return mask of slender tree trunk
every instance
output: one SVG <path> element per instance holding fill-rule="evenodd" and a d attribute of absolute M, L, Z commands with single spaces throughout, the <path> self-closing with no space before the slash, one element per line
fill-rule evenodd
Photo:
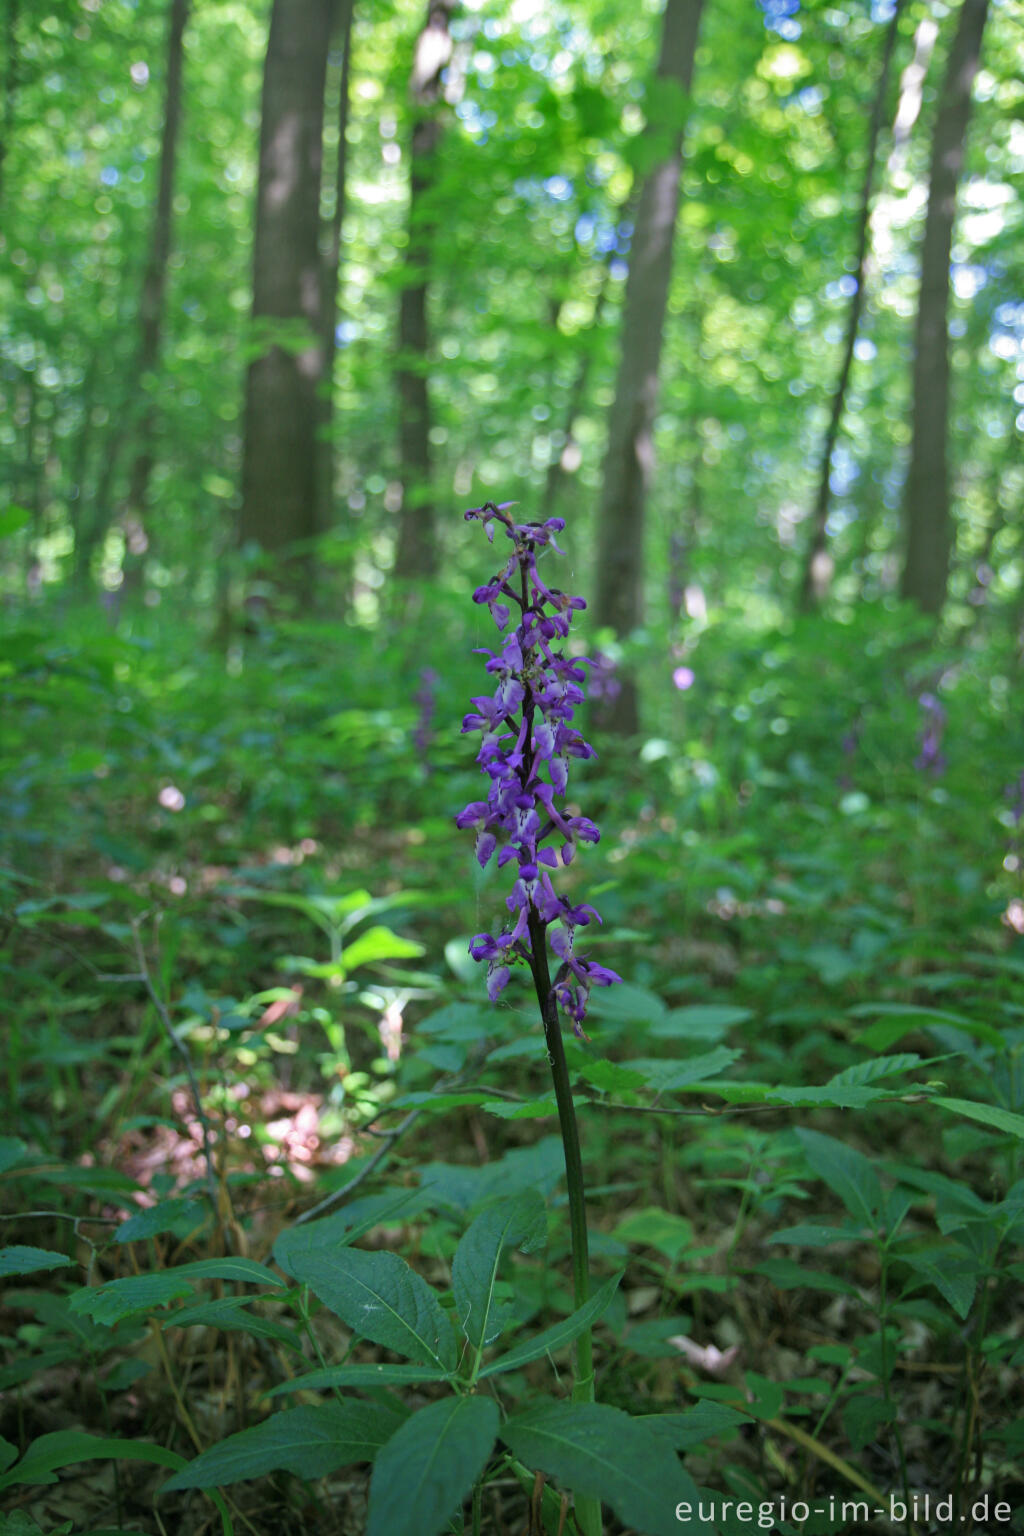
<path fill-rule="evenodd" d="M 319 247 L 323 117 L 327 64 L 334 0 L 274 0 L 264 72 L 253 274 L 253 328 L 262 350 L 250 365 L 247 376 L 245 434 L 243 451 L 241 537 L 276 559 L 276 579 L 307 599 L 313 586 L 310 542 L 316 533 L 318 392 L 326 370 L 323 349 L 322 267 Z"/>
<path fill-rule="evenodd" d="M 430 434 L 432 421 L 428 374 L 430 341 L 428 312 L 430 259 L 435 226 L 429 207 L 436 171 L 436 157 L 443 130 L 439 112 L 443 71 L 453 55 L 450 22 L 456 0 L 428 0 L 426 23 L 417 40 L 409 89 L 414 113 L 410 155 L 409 233 L 398 319 L 398 362 L 396 372 L 399 418 L 398 441 L 402 496 L 394 573 L 399 577 L 431 576 L 437 570 L 438 559 Z"/>
<path fill-rule="evenodd" d="M 335 0 L 333 48 L 340 51 L 340 63 L 337 67 L 338 104 L 337 109 L 338 146 L 334 170 L 334 201 L 323 259 L 322 305 L 320 333 L 324 372 L 318 397 L 316 526 L 319 533 L 329 531 L 334 519 L 335 450 L 332 438 L 334 363 L 336 348 L 336 333 L 339 320 L 339 289 L 343 227 L 346 212 L 347 140 L 352 21 L 354 8 L 353 0 Z"/>
<path fill-rule="evenodd" d="M 154 438 L 156 411 L 154 388 L 164 318 L 168 263 L 171 245 L 174 184 L 182 100 L 183 42 L 191 0 L 171 0 L 166 58 L 166 84 L 157 201 L 143 281 L 139 317 L 140 333 L 136 380 L 143 399 L 136 435 L 136 448 L 131 470 L 125 511 L 130 533 L 145 547 L 144 525 L 146 501 L 154 460 Z"/>
<path fill-rule="evenodd" d="M 904 499 L 906 549 L 900 592 L 927 613 L 938 614 L 945 603 L 952 544 L 952 525 L 947 457 L 950 374 L 947 326 L 949 272 L 958 182 L 962 169 L 974 78 L 977 72 L 989 0 L 962 0 L 933 133 L 928 202 L 921 256 L 921 274 L 914 349 L 911 458 Z"/>
<path fill-rule="evenodd" d="M 681 175 L 683 128 L 673 130 L 667 152 L 643 178 L 631 248 L 626 289 L 620 362 L 611 413 L 598 524 L 598 563 L 596 579 L 596 620 L 625 638 L 643 619 L 644 543 L 645 504 L 653 473 L 653 433 L 663 326 L 670 284 Z M 657 76 L 676 82 L 682 93 L 689 94 L 703 0 L 666 0 Z M 639 729 L 636 683 L 624 674 L 620 691 L 605 713 L 607 727 L 629 734 Z M 650 124 L 644 132 L 659 142 L 665 130 Z"/>
<path fill-rule="evenodd" d="M 841 366 L 832 399 L 830 416 L 822 450 L 817 493 L 811 519 L 811 533 L 802 574 L 799 601 L 801 611 L 808 612 L 826 597 L 834 566 L 827 548 L 827 524 L 830 507 L 832 463 L 842 420 L 863 304 L 868 261 L 871 211 L 879 141 L 885 110 L 891 66 L 904 0 L 897 0 L 884 40 L 880 70 L 869 123 L 864 176 L 860 200 L 857 230 L 857 251 L 854 275 L 856 286 L 850 300 Z"/>
<path fill-rule="evenodd" d="M 19 53 L 17 32 L 19 16 L 19 0 L 7 0 L 3 34 L 4 56 L 2 82 L 0 86 L 0 201 L 3 193 L 3 168 L 8 148 L 14 132 L 15 99 L 17 94 Z"/>

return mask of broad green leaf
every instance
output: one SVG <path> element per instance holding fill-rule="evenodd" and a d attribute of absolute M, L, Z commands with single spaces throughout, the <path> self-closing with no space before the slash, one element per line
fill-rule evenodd
<path fill-rule="evenodd" d="M 18 1451 L 17 1446 L 0 1436 L 0 1473 L 4 1472 L 18 1457 Z"/>
<path fill-rule="evenodd" d="M 842 1410 L 842 1425 L 854 1451 L 859 1453 L 870 1443 L 876 1439 L 880 1430 L 892 1421 L 895 1416 L 895 1405 L 891 1402 L 870 1394 L 861 1394 L 848 1399 Z"/>
<path fill-rule="evenodd" d="M 14 503 L 9 503 L 6 507 L 0 509 L 0 539 L 6 538 L 32 523 L 32 513 L 27 509 Z"/>
<path fill-rule="evenodd" d="M 570 1063 L 573 1068 L 583 1079 L 602 1092 L 628 1092 L 644 1087 L 647 1080 L 645 1074 L 634 1067 L 615 1063 L 604 1059 L 591 1061 L 579 1053 L 579 1057 Z"/>
<path fill-rule="evenodd" d="M 693 1242 L 693 1227 L 688 1220 L 657 1207 L 649 1207 L 626 1217 L 613 1231 L 613 1236 L 621 1242 L 654 1248 L 674 1263 Z"/>
<path fill-rule="evenodd" d="M 803 1146 L 811 1171 L 826 1182 L 854 1217 L 868 1225 L 873 1224 L 882 1202 L 881 1186 L 873 1164 L 862 1154 L 833 1138 L 805 1128 L 798 1128 L 796 1134 Z"/>
<path fill-rule="evenodd" d="M 499 1305 L 495 1295 L 500 1261 L 503 1250 L 508 1247 L 536 1248 L 546 1238 L 546 1207 L 537 1191 L 524 1191 L 513 1199 L 487 1207 L 470 1225 L 459 1243 L 452 1264 L 452 1286 L 457 1312 L 469 1342 L 478 1351 L 497 1338 L 507 1323 L 511 1310 L 508 1305 Z"/>
<path fill-rule="evenodd" d="M 649 1059 L 643 1058 L 634 1063 L 635 1071 L 643 1073 L 647 1085 L 660 1093 L 674 1091 L 713 1079 L 742 1056 L 740 1051 L 723 1046 L 682 1061 Z"/>
<path fill-rule="evenodd" d="M 780 1085 L 773 1087 L 766 1096 L 767 1102 L 780 1102 L 793 1106 L 859 1108 L 885 1096 L 886 1090 L 860 1085 L 830 1085 L 812 1087 Z"/>
<path fill-rule="evenodd" d="M 284 1285 L 281 1279 L 265 1266 L 249 1259 L 227 1257 L 219 1259 L 203 1260 L 154 1273 L 123 1278 L 95 1287 L 85 1287 L 74 1293 L 70 1300 L 71 1310 L 92 1317 L 96 1322 L 112 1326 L 127 1316 L 167 1305 L 171 1301 L 190 1294 L 196 1281 L 211 1278 L 271 1285 L 279 1289 Z"/>
<path fill-rule="evenodd" d="M 899 1253 L 900 1259 L 925 1280 L 936 1288 L 961 1319 L 966 1319 L 973 1303 L 979 1281 L 984 1271 L 968 1254 L 951 1255 L 948 1248 L 936 1248 Z"/>
<path fill-rule="evenodd" d="M 435 1536 L 444 1531 L 485 1467 L 495 1441 L 499 1418 L 498 1404 L 489 1397 L 475 1396 L 449 1397 L 420 1410 L 405 1421 L 378 1455 L 370 1482 L 367 1536 Z"/>
<path fill-rule="evenodd" d="M 719 1040 L 729 1029 L 746 1022 L 753 1016 L 751 1009 L 727 1004 L 696 1004 L 675 1009 L 651 1025 L 651 1032 L 654 1036 L 714 1042 Z"/>
<path fill-rule="evenodd" d="M 356 1334 L 413 1360 L 439 1367 L 444 1373 L 454 1369 L 457 1355 L 455 1338 L 450 1323 L 434 1291 L 399 1255 L 389 1252 L 369 1252 L 340 1245 L 328 1251 L 309 1251 L 291 1255 L 294 1275 L 305 1284 Z"/>
<path fill-rule="evenodd" d="M 578 1309 L 567 1318 L 513 1348 L 510 1352 L 491 1362 L 479 1372 L 480 1378 L 516 1369 L 564 1346 L 574 1340 L 601 1316 L 610 1304 L 621 1279 L 621 1273 L 604 1284 Z"/>
<path fill-rule="evenodd" d="M 393 1387 L 449 1380 L 451 1374 L 429 1366 L 359 1363 L 325 1367 L 293 1378 L 272 1388 L 266 1395 L 271 1398 L 301 1391 L 323 1391 L 345 1386 L 358 1387 Z"/>
<path fill-rule="evenodd" d="M 665 1019 L 667 1012 L 666 1006 L 661 998 L 649 990 L 627 983 L 594 992 L 589 1005 L 590 1011 L 597 1017 L 621 1022 L 647 1026 L 658 1032 L 663 1032 L 656 1027 Z"/>
<path fill-rule="evenodd" d="M 968 1118 L 1005 1133 L 1024 1139 L 1024 1116 L 1007 1110 L 999 1106 L 981 1104 L 956 1098 L 936 1097 L 931 1102 L 955 1114 Z"/>
<path fill-rule="evenodd" d="M 418 958 L 426 952 L 422 944 L 401 936 L 384 926 L 373 926 L 357 936 L 351 943 L 346 945 L 343 954 L 343 964 L 346 971 L 351 971 L 362 965 L 394 959 Z"/>
<path fill-rule="evenodd" d="M 285 1229 L 278 1236 L 273 1245 L 273 1257 L 280 1267 L 293 1278 L 299 1278 L 294 1265 L 303 1255 L 332 1251 L 337 1246 L 351 1245 L 373 1227 L 388 1224 L 396 1225 L 418 1212 L 425 1203 L 419 1191 L 409 1190 L 395 1194 L 391 1192 L 368 1196 L 350 1202 L 333 1215 Z"/>
<path fill-rule="evenodd" d="M 0 1137 L 0 1175 L 16 1165 L 27 1150 L 27 1143 L 15 1137 Z"/>
<path fill-rule="evenodd" d="M 352 1463 L 371 1461 L 403 1421 L 400 1411 L 373 1403 L 353 1400 L 301 1407 L 275 1413 L 261 1424 L 231 1436 L 195 1458 L 162 1487 L 161 1494 L 187 1488 L 208 1488 L 258 1478 L 278 1469 L 311 1481 Z"/>
<path fill-rule="evenodd" d="M 880 1015 L 876 1023 L 870 1026 L 857 1037 L 861 1045 L 884 1050 L 907 1033 L 939 1026 L 952 1027 L 973 1038 L 1002 1049 L 1006 1046 L 1005 1036 L 996 1028 L 953 1011 L 933 1009 L 914 1004 L 886 1003 L 864 1003 L 849 1010 L 850 1016 L 856 1018 Z"/>
<path fill-rule="evenodd" d="M 186 1237 L 204 1222 L 208 1210 L 202 1202 L 183 1198 L 176 1198 L 160 1202 L 156 1205 L 132 1216 L 117 1229 L 114 1236 L 118 1244 L 146 1239 L 167 1232 L 182 1238 Z"/>
<path fill-rule="evenodd" d="M 251 1313 L 248 1308 L 254 1298 L 245 1295 L 226 1297 L 185 1307 L 170 1314 L 162 1320 L 165 1327 L 182 1327 L 203 1326 L 246 1333 L 252 1336 L 272 1338 L 289 1348 L 301 1352 L 302 1346 L 299 1337 L 293 1330 L 274 1320 Z"/>
<path fill-rule="evenodd" d="M 647 1536 L 678 1536 L 680 1526 L 674 1514 L 678 1503 L 698 1504 L 695 1483 L 683 1469 L 666 1437 L 646 1423 L 610 1406 L 585 1403 L 549 1403 L 513 1417 L 500 1429 L 500 1437 L 516 1457 L 531 1469 L 544 1472 L 574 1492 L 609 1504 L 624 1524 Z M 685 1527 L 689 1532 L 712 1532 L 713 1528 L 696 1519 Z"/>
<path fill-rule="evenodd" d="M 911 1070 L 919 1065 L 922 1059 L 917 1053 L 905 1053 L 900 1055 L 871 1057 L 861 1062 L 851 1065 L 831 1078 L 826 1086 L 866 1084 L 880 1078 L 903 1073 Z"/>
<path fill-rule="evenodd" d="M 482 1106 L 485 1111 L 505 1120 L 516 1120 L 550 1118 L 557 1114 L 557 1104 L 553 1093 L 522 1102 L 490 1098 Z"/>
<path fill-rule="evenodd" d="M 859 1295 L 857 1287 L 843 1278 L 811 1269 L 787 1259 L 772 1259 L 755 1266 L 753 1272 L 762 1275 L 778 1288 L 785 1290 L 802 1288 L 855 1296 Z"/>
<path fill-rule="evenodd" d="M 435 1163 L 420 1167 L 421 1189 L 434 1202 L 464 1210 L 500 1195 L 506 1198 L 524 1189 L 535 1188 L 545 1197 L 552 1192 L 564 1175 L 564 1154 L 559 1135 L 549 1135 L 528 1147 L 514 1149 L 495 1162 L 476 1167 Z"/>
<path fill-rule="evenodd" d="M 64 1254 L 31 1246 L 15 1245 L 0 1249 L 0 1277 L 30 1273 L 43 1270 L 50 1270 L 71 1265 L 74 1261 Z"/>
<path fill-rule="evenodd" d="M 817 1247 L 826 1247 L 836 1242 L 856 1240 L 860 1235 L 859 1229 L 853 1229 L 815 1224 L 802 1224 L 781 1230 L 768 1238 L 768 1244 L 791 1244 L 796 1246 Z"/>
<path fill-rule="evenodd" d="M 649 1427 L 666 1438 L 676 1451 L 684 1452 L 722 1433 L 731 1431 L 737 1426 L 749 1421 L 745 1415 L 725 1404 L 703 1400 L 684 1412 L 644 1415 L 634 1421 Z"/>

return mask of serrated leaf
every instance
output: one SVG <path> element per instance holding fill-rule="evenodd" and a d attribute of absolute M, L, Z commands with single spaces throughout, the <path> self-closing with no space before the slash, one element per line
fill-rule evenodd
<path fill-rule="evenodd" d="M 779 1102 L 793 1106 L 855 1108 L 863 1107 L 885 1095 L 886 1090 L 861 1085 L 831 1084 L 813 1087 L 781 1085 L 774 1086 L 766 1096 L 767 1102 Z"/>
<path fill-rule="evenodd" d="M 497 1276 L 502 1252 L 509 1247 L 536 1247 L 546 1237 L 546 1208 L 537 1191 L 524 1191 L 512 1200 L 488 1207 L 472 1222 L 459 1243 L 452 1264 L 452 1287 L 458 1315 L 470 1343 L 478 1352 L 500 1335 L 511 1314 L 511 1306 L 498 1304 L 496 1297 Z"/>
<path fill-rule="evenodd" d="M 645 1074 L 634 1067 L 617 1064 L 605 1059 L 593 1061 L 585 1058 L 575 1060 L 571 1064 L 583 1079 L 602 1092 L 624 1092 L 631 1091 L 644 1087 L 647 1081 Z"/>
<path fill-rule="evenodd" d="M 707 1083 L 741 1057 L 742 1052 L 723 1046 L 683 1061 L 641 1059 L 634 1063 L 635 1069 L 644 1074 L 647 1085 L 660 1093 L 676 1091 L 697 1083 Z"/>
<path fill-rule="evenodd" d="M 648 1536 L 677 1536 L 680 1528 L 674 1511 L 678 1503 L 698 1504 L 696 1486 L 681 1466 L 667 1439 L 640 1419 L 634 1419 L 619 1409 L 591 1403 L 552 1403 L 518 1414 L 501 1427 L 500 1437 L 518 1459 L 533 1470 L 542 1471 L 572 1491 L 609 1504 L 623 1523 Z M 687 1531 L 712 1533 L 714 1528 L 699 1520 L 688 1523 Z"/>
<path fill-rule="evenodd" d="M 862 1062 L 851 1065 L 831 1078 L 827 1086 L 865 1084 L 880 1078 L 903 1073 L 913 1069 L 920 1063 L 922 1058 L 917 1053 L 904 1053 L 899 1055 L 871 1057 Z"/>
<path fill-rule="evenodd" d="M 648 1026 L 652 1028 L 665 1018 L 667 1012 L 666 1005 L 660 997 L 647 989 L 625 983 L 593 993 L 588 1009 L 597 1017 L 622 1022 Z"/>
<path fill-rule="evenodd" d="M 74 1261 L 62 1253 L 24 1245 L 14 1245 L 0 1249 L 0 1277 L 32 1273 L 37 1271 L 50 1270 L 71 1265 Z"/>
<path fill-rule="evenodd" d="M 156 1205 L 134 1215 L 117 1228 L 113 1238 L 119 1243 L 138 1241 L 169 1232 L 183 1239 L 203 1223 L 206 1215 L 206 1208 L 201 1202 L 184 1198 L 176 1198 L 160 1202 Z"/>
<path fill-rule="evenodd" d="M 479 1373 L 480 1378 L 519 1368 L 572 1342 L 601 1316 L 610 1304 L 621 1279 L 621 1273 L 604 1284 L 578 1309 L 567 1318 L 518 1345 L 509 1352 L 484 1367 Z"/>
<path fill-rule="evenodd" d="M 805 1128 L 798 1128 L 796 1134 L 804 1148 L 811 1171 L 825 1181 L 855 1218 L 868 1225 L 872 1225 L 882 1202 L 881 1186 L 873 1164 L 862 1154 L 833 1138 Z"/>
<path fill-rule="evenodd" d="M 879 1430 L 891 1422 L 895 1415 L 894 1404 L 874 1395 L 862 1394 L 849 1399 L 842 1410 L 842 1425 L 853 1450 L 858 1453 L 877 1438 Z"/>
<path fill-rule="evenodd" d="M 152 1310 L 191 1293 L 197 1280 L 211 1278 L 272 1285 L 279 1290 L 283 1285 L 281 1279 L 265 1266 L 249 1259 L 227 1257 L 218 1259 L 203 1260 L 155 1273 L 128 1277 L 108 1282 L 98 1287 L 84 1287 L 70 1297 L 71 1311 L 91 1317 L 98 1323 L 110 1326 L 131 1315 Z"/>
<path fill-rule="evenodd" d="M 328 1251 L 311 1251 L 291 1255 L 293 1271 L 356 1334 L 418 1362 L 433 1365 L 448 1373 L 456 1365 L 456 1344 L 451 1325 L 434 1291 L 399 1255 L 388 1252 L 372 1252 L 340 1246 Z"/>
<path fill-rule="evenodd" d="M 252 1336 L 272 1338 L 289 1348 L 301 1352 L 301 1343 L 294 1331 L 276 1321 L 251 1313 L 247 1309 L 253 1298 L 246 1296 L 231 1296 L 182 1308 L 168 1316 L 164 1322 L 165 1327 L 209 1326 L 228 1331 L 244 1332 Z"/>
<path fill-rule="evenodd" d="M 704 1401 L 683 1412 L 645 1415 L 638 1420 L 666 1438 L 677 1452 L 687 1451 L 715 1436 L 750 1421 L 745 1415 L 726 1404 Z"/>
<path fill-rule="evenodd" d="M 439 1536 L 485 1467 L 496 1438 L 500 1411 L 494 1400 L 483 1396 L 449 1397 L 416 1412 L 398 1429 L 376 1460 L 370 1484 L 367 1536 Z"/>
<path fill-rule="evenodd" d="M 925 1280 L 936 1288 L 961 1319 L 967 1319 L 984 1270 L 968 1255 L 951 1255 L 948 1248 L 937 1248 L 899 1253 L 900 1259 Z"/>
<path fill-rule="evenodd" d="M 402 1422 L 402 1414 L 396 1409 L 356 1400 L 313 1406 L 301 1406 L 274 1414 L 263 1423 L 229 1437 L 197 1457 L 161 1487 L 161 1494 L 188 1488 L 209 1488 L 257 1478 L 276 1470 L 286 1470 L 308 1482 L 352 1463 L 372 1461 Z"/>
<path fill-rule="evenodd" d="M 1008 1111 L 1000 1106 L 981 1104 L 956 1098 L 936 1097 L 931 1102 L 953 1113 L 1014 1136 L 1024 1139 L 1024 1116 Z"/>

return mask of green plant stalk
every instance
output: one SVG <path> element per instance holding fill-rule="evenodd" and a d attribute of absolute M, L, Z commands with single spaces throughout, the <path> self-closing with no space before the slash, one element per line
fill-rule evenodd
<path fill-rule="evenodd" d="M 589 1298 L 589 1255 L 583 1171 L 579 1135 L 558 1011 L 550 976 L 546 939 L 546 925 L 531 904 L 528 920 L 531 949 L 531 967 L 541 1013 L 558 1112 L 566 1172 L 572 1256 L 574 1307 L 578 1310 Z M 576 1365 L 573 1400 L 579 1402 L 595 1402 L 592 1330 L 588 1328 L 576 1340 Z M 584 1536 L 600 1536 L 602 1523 L 600 1499 L 577 1495 L 575 1499 L 576 1519 Z"/>

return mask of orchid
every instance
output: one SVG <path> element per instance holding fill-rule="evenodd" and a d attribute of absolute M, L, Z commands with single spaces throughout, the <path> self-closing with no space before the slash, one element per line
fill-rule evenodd
<path fill-rule="evenodd" d="M 498 932 L 476 934 L 468 946 L 475 960 L 487 963 L 487 991 L 492 1000 L 500 994 L 518 961 L 526 961 L 537 980 L 544 946 L 543 975 L 547 976 L 546 933 L 552 924 L 551 948 L 561 962 L 550 988 L 581 1038 L 591 989 L 622 980 L 615 972 L 576 952 L 576 931 L 602 919 L 591 905 L 572 903 L 556 886 L 557 875 L 572 863 L 578 843 L 597 843 L 601 834 L 592 819 L 570 814 L 558 804 L 567 791 L 570 760 L 594 757 L 594 751 L 571 722 L 583 700 L 586 659 L 567 655 L 561 646 L 569 634 L 573 614 L 585 608 L 585 601 L 548 585 L 538 572 L 538 560 L 550 549 L 562 553 L 554 538 L 566 526 L 562 518 L 517 524 L 507 514 L 513 503 L 486 503 L 465 513 L 466 521 L 481 521 L 492 544 L 498 526 L 513 545 L 500 572 L 473 593 L 474 602 L 487 607 L 503 637 L 500 650 L 481 649 L 495 689 L 493 697 L 475 696 L 462 724 L 463 733 L 480 732 L 477 761 L 490 782 L 485 800 L 470 802 L 456 817 L 456 825 L 476 832 L 476 856 L 482 868 L 496 855 L 498 868 L 513 863 L 513 884 L 505 902 L 508 917 Z M 516 608 L 519 622 L 508 627 Z"/>

